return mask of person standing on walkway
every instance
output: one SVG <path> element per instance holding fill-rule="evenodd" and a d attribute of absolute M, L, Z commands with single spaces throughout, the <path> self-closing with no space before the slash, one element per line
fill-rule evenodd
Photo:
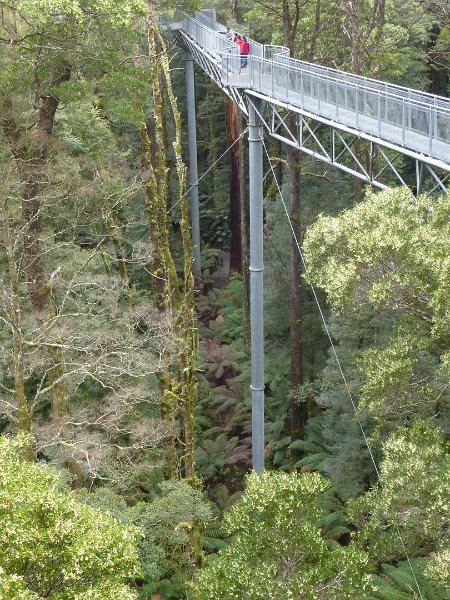
<path fill-rule="evenodd" d="M 248 56 L 250 53 L 250 46 L 249 42 L 247 38 L 243 36 L 242 39 L 242 43 L 240 47 L 241 59 L 241 64 L 242 68 L 247 66 Z"/>
<path fill-rule="evenodd" d="M 238 45 L 240 53 L 241 59 L 241 68 L 246 66 L 246 58 L 244 58 L 244 47 L 245 43 L 243 38 L 239 35 L 237 35 L 236 38 L 235 43 Z"/>
<path fill-rule="evenodd" d="M 235 38 L 233 31 L 228 27 L 227 27 L 225 35 L 226 39 L 227 39 L 231 42 L 233 42 L 235 41 L 234 37 Z"/>

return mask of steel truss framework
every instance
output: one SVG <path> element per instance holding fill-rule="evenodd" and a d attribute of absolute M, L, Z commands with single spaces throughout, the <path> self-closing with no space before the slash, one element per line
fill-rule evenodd
<path fill-rule="evenodd" d="M 418 195 L 422 193 L 443 193 L 447 192 L 446 185 L 450 180 L 450 166 L 427 157 L 423 157 L 388 143 L 299 109 L 263 96 L 250 90 L 246 90 L 248 101 L 255 107 L 254 97 L 262 100 L 262 108 L 259 115 L 269 135 L 286 143 L 313 157 L 354 176 L 377 188 L 384 189 L 397 185 L 407 185 L 395 165 L 402 157 L 407 156 L 414 165 L 415 175 L 414 194 Z M 365 166 L 362 160 L 363 156 L 368 158 L 369 167 Z"/>
<path fill-rule="evenodd" d="M 178 43 L 187 51 L 191 53 L 195 61 L 212 80 L 237 104 L 247 118 L 249 102 L 256 109 L 255 99 L 261 99 L 261 109 L 257 111 L 267 132 L 270 136 L 297 148 L 302 152 L 339 169 L 368 183 L 375 188 L 384 189 L 397 185 L 411 186 L 414 195 L 440 193 L 446 193 L 450 178 L 450 165 L 384 141 L 343 125 L 245 88 L 229 86 L 222 83 L 221 60 L 205 51 L 194 39 L 187 35 L 181 29 L 176 31 Z M 398 163 L 406 157 L 411 163 L 411 171 L 414 171 L 413 184 L 405 182 L 399 171 Z M 293 114 L 293 119 L 287 118 Z"/>
<path fill-rule="evenodd" d="M 264 470 L 264 352 L 263 249 L 264 245 L 263 184 L 263 137 L 265 128 L 269 135 L 299 149 L 303 152 L 369 183 L 373 186 L 382 189 L 397 184 L 406 185 L 395 165 L 402 155 L 415 163 L 416 180 L 411 193 L 445 191 L 445 184 L 449 177 L 450 165 L 370 135 L 357 129 L 358 123 L 356 117 L 354 129 L 352 117 L 345 124 L 334 122 L 332 117 L 324 117 L 304 110 L 303 98 L 298 107 L 288 104 L 288 92 L 285 102 L 274 96 L 274 80 L 271 90 L 263 87 L 252 89 L 253 85 L 247 71 L 242 78 L 242 63 L 240 55 L 229 67 L 230 45 L 220 34 L 224 34 L 223 28 L 218 31 L 213 21 L 211 27 L 205 26 L 190 17 L 184 23 L 171 28 L 177 30 L 177 40 L 187 52 L 186 61 L 188 68 L 192 70 L 192 59 L 196 61 L 200 66 L 230 98 L 234 100 L 248 119 L 250 236 L 250 277 L 252 440 L 253 467 L 258 473 Z M 273 70 L 275 64 L 271 58 L 263 63 Z M 195 108 L 191 107 L 191 115 L 195 120 Z M 228 72 L 239 75 L 229 79 Z M 383 135 L 378 127 L 378 135 Z"/>

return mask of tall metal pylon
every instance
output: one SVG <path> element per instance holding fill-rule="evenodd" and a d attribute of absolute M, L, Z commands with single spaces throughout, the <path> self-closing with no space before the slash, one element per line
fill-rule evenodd
<path fill-rule="evenodd" d="M 251 331 L 251 365 L 252 423 L 252 445 L 253 469 L 260 474 L 264 468 L 264 322 L 263 299 L 263 273 L 264 269 L 263 256 L 263 146 L 262 141 L 263 129 L 257 103 L 249 104 L 249 131 L 248 135 L 249 149 L 249 189 L 250 211 L 250 321 Z"/>
<path fill-rule="evenodd" d="M 193 16 L 185 15 L 185 20 L 168 25 L 190 57 L 185 66 L 193 71 L 192 58 L 239 107 L 249 120 L 250 251 L 251 372 L 253 469 L 260 473 L 264 468 L 264 333 L 263 310 L 263 128 L 272 137 L 381 189 L 406 184 L 395 162 L 405 156 L 413 161 L 416 173 L 414 193 L 446 193 L 450 178 L 450 105 L 448 100 L 422 92 L 291 59 L 286 47 L 259 44 L 252 39 L 248 67 L 243 70 L 238 48 L 225 36 L 226 28 L 216 21 L 211 11 L 200 11 Z M 357 142 L 369 150 L 370 164 L 368 168 L 362 164 L 354 147 Z M 195 106 L 187 112 L 195 119 Z M 197 223 L 192 222 L 193 237 Z M 195 183 L 191 169 L 191 184 Z"/>

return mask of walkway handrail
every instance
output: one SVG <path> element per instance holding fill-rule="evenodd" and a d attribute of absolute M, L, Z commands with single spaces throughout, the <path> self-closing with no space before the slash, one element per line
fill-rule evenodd
<path fill-rule="evenodd" d="M 423 91 L 410 89 L 396 84 L 384 82 L 379 80 L 343 71 L 329 67 L 306 62 L 298 59 L 293 59 L 280 54 L 274 55 L 274 60 L 310 71 L 326 75 L 339 79 L 354 80 L 357 84 L 362 85 L 367 88 L 382 90 L 390 93 L 396 95 L 404 96 L 412 100 L 416 99 L 428 105 L 431 104 L 445 109 L 450 110 L 450 104 L 448 99 Z"/>
<path fill-rule="evenodd" d="M 215 56 L 219 62 L 221 53 L 239 53 L 239 48 L 222 34 L 199 22 L 189 15 L 185 15 L 185 19 L 183 23 L 183 27 L 186 33 L 196 41 L 201 46 L 211 54 Z"/>
<path fill-rule="evenodd" d="M 250 39 L 250 54 L 247 61 L 241 61 L 238 46 L 225 36 L 227 28 L 203 13 L 197 13 L 197 19 L 187 15 L 183 24 L 186 33 L 202 48 L 211 55 L 211 59 L 220 70 L 214 75 L 224 87 L 243 88 L 261 95 L 271 102 L 296 108 L 303 112 L 332 122 L 345 129 L 376 138 L 443 162 L 450 165 L 450 101 L 442 97 L 322 66 L 290 58 L 288 49 L 282 46 L 262 45 Z"/>
<path fill-rule="evenodd" d="M 272 98 L 300 108 L 307 109 L 306 99 L 315 101 L 314 110 L 318 115 L 360 130 L 366 133 L 408 148 L 411 142 L 410 135 L 416 133 L 420 135 L 420 151 L 438 159 L 446 159 L 441 155 L 442 149 L 434 149 L 434 141 L 449 142 L 450 124 L 450 106 L 443 108 L 385 91 L 366 88 L 362 82 L 351 79 L 336 78 L 331 75 L 306 71 L 293 62 L 291 66 L 279 61 L 276 56 L 273 61 L 251 57 L 248 70 L 248 88 Z M 449 154 L 446 160 L 450 160 L 450 144 L 447 149 Z"/>
<path fill-rule="evenodd" d="M 280 45 L 262 44 L 248 37 L 247 37 L 250 47 L 250 51 L 249 55 L 256 56 L 270 60 L 276 55 L 285 56 L 289 56 L 290 52 L 288 48 Z M 216 21 L 209 16 L 211 11 L 200 11 L 194 14 L 194 19 L 204 26 L 208 29 L 224 35 L 227 31 L 227 27 Z"/>
<path fill-rule="evenodd" d="M 288 47 L 277 45 L 273 45 L 266 44 L 264 47 L 264 58 L 267 60 L 275 60 L 278 56 L 278 60 L 282 60 L 285 58 L 289 58 L 290 54 L 290 51 Z"/>
<path fill-rule="evenodd" d="M 307 72 L 313 76 L 318 77 L 322 80 L 327 80 L 333 82 L 339 81 L 339 82 L 359 90 L 380 93 L 387 97 L 396 100 L 399 96 L 403 99 L 407 99 L 411 104 L 434 109 L 435 108 L 441 112 L 450 114 L 450 103 L 441 102 L 431 105 L 426 100 L 426 96 L 430 96 L 435 97 L 425 92 L 417 92 L 417 98 L 414 97 L 414 91 L 407 88 L 399 88 L 407 92 L 412 92 L 411 95 L 407 94 L 398 94 L 393 88 L 396 86 L 385 83 L 385 87 L 371 87 L 366 85 L 366 78 L 357 76 L 346 78 L 333 76 L 332 72 L 348 74 L 336 70 L 323 67 L 324 72 L 316 72 L 313 70 L 305 69 L 303 65 L 311 66 L 307 63 L 293 59 L 288 59 L 293 62 L 290 65 L 283 56 L 276 54 L 272 62 L 288 66 L 289 71 Z M 367 80 L 368 81 L 373 81 L 377 82 L 377 80 Z"/>

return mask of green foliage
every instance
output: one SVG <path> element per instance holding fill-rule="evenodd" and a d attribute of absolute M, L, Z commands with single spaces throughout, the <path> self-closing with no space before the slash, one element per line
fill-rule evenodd
<path fill-rule="evenodd" d="M 203 544 L 205 551 L 210 552 L 222 546 L 219 528 L 212 526 L 204 527 L 211 521 L 212 515 L 208 504 L 204 501 L 200 492 L 186 482 L 178 480 L 169 480 L 159 484 L 157 493 L 151 502 L 140 502 L 131 507 L 127 507 L 123 499 L 106 489 L 101 489 L 93 493 L 80 492 L 81 499 L 88 504 L 106 510 L 115 518 L 139 531 L 141 535 L 138 544 L 139 561 L 143 579 L 141 598 L 147 598 L 150 593 L 161 593 L 167 598 L 180 598 L 184 592 L 185 585 L 191 576 L 190 538 L 195 527 L 200 527 L 205 533 Z"/>
<path fill-rule="evenodd" d="M 0 562 L 6 583 L 6 591 L 0 590 L 1 599 L 51 598 L 57 600 L 114 600 L 118 597 L 131 600 L 137 596 L 125 585 L 139 575 L 136 548 L 138 533 L 135 527 L 123 525 L 104 513 L 80 503 L 72 493 L 66 489 L 57 473 L 46 465 L 25 462 L 21 455 L 24 439 L 20 437 L 15 441 L 3 436 L 0 440 Z"/>
<path fill-rule="evenodd" d="M 407 189 L 397 189 L 374 194 L 368 192 L 364 202 L 334 218 L 322 216 L 308 232 L 304 243 L 309 267 L 308 280 L 326 290 L 334 314 L 329 321 L 331 333 L 337 342 L 337 352 L 344 367 L 348 388 L 344 385 L 332 355 L 324 375 L 326 386 L 318 400 L 319 406 L 325 410 L 318 418 L 321 423 L 323 441 L 322 446 L 330 455 L 319 467 L 331 477 L 343 497 L 356 495 L 373 482 L 375 476 L 348 393 L 353 397 L 361 424 L 371 439 L 376 459 L 385 439 L 401 425 L 408 426 L 418 419 L 433 417 L 441 427 L 447 427 L 448 415 L 445 408 L 448 395 L 448 364 L 447 353 L 450 316 L 447 303 L 443 299 L 449 295 L 447 238 L 449 234 L 448 211 L 448 197 L 437 199 L 431 206 L 429 198 L 414 200 Z"/>
<path fill-rule="evenodd" d="M 382 561 L 391 561 L 403 559 L 406 554 L 412 557 L 426 555 L 439 550 L 446 544 L 449 508 L 450 470 L 450 459 L 446 451 L 446 445 L 441 431 L 431 423 L 418 421 L 409 428 L 401 429 L 390 437 L 383 447 L 383 459 L 380 466 L 381 486 L 370 491 L 359 498 L 349 501 L 347 506 L 350 516 L 359 529 L 357 539 L 369 552 L 374 559 Z"/>
<path fill-rule="evenodd" d="M 345 212 L 339 218 L 321 217 L 309 232 L 305 241 L 305 249 L 309 264 L 308 280 L 325 289 L 332 307 L 339 313 L 353 303 L 371 303 L 375 308 L 388 307 L 432 324 L 432 332 L 440 335 L 448 321 L 447 309 L 442 305 L 441 297 L 448 257 L 446 250 L 446 240 L 450 226 L 444 217 L 448 212 L 448 197 L 443 197 L 431 207 L 427 198 L 414 200 L 407 189 L 400 188 L 375 194 L 368 193 L 364 202 Z"/>
<path fill-rule="evenodd" d="M 361 596 L 356 600 L 414 600 L 419 597 L 423 600 L 450 600 L 450 593 L 448 589 L 444 589 L 440 584 L 432 581 L 424 575 L 424 569 L 429 561 L 426 559 L 417 559 L 410 562 L 401 562 L 396 566 L 383 564 L 381 568 L 381 574 L 373 577 L 375 589 L 370 595 Z"/>
<path fill-rule="evenodd" d="M 352 34 L 360 64 L 361 73 L 368 76 L 376 76 L 397 83 L 407 81 L 418 87 L 426 87 L 427 51 L 427 37 L 433 21 L 431 14 L 435 3 L 429 3 L 425 11 L 420 0 L 389 0 L 383 3 L 383 23 L 379 24 L 374 17 L 376 3 L 371 0 L 361 0 L 347 13 L 345 2 L 334 5 L 327 3 L 306 3 L 298 15 L 297 32 L 292 44 L 295 57 L 349 71 L 356 66 L 351 61 Z M 282 5 L 278 0 L 273 0 L 262 4 L 253 2 L 245 13 L 245 19 L 253 37 L 267 43 L 287 44 L 283 27 L 286 12 L 292 24 L 296 18 L 296 3 L 289 1 Z M 441 9 L 442 15 L 433 17 L 446 27 L 445 14 Z M 285 14 L 280 6 L 285 7 Z"/>
<path fill-rule="evenodd" d="M 70 64 L 74 74 L 78 68 L 86 75 L 98 74 L 112 68 L 119 58 L 119 50 L 137 41 L 137 31 L 134 27 L 137 17 L 145 14 L 146 4 L 141 0 L 124 1 L 94 0 L 83 2 L 76 0 L 18 0 L 2 7 L 3 18 L 0 25 L 1 37 L 12 40 L 4 56 L 0 79 L 0 93 L 10 94 L 11 92 L 28 94 L 29 89 L 36 85 L 41 92 L 60 83 L 54 75 L 62 63 Z M 28 43 L 29 38 L 33 40 L 32 44 Z M 19 71 L 21 76 L 17 77 Z"/>
<path fill-rule="evenodd" d="M 210 303 L 217 306 L 219 317 L 210 323 L 210 330 L 220 343 L 227 344 L 242 340 L 243 330 L 242 300 L 243 288 L 242 276 L 235 273 L 231 275 L 228 285 L 222 290 L 213 290 L 210 294 L 209 299 Z"/>
<path fill-rule="evenodd" d="M 291 443 L 289 449 L 299 450 L 305 456 L 293 466 L 296 468 L 300 468 L 304 467 L 323 472 L 323 462 L 329 455 L 323 435 L 321 424 L 322 422 L 320 417 L 314 417 L 309 419 L 305 427 L 305 438 Z"/>
<path fill-rule="evenodd" d="M 36 600 L 38 596 L 26 589 L 26 582 L 20 576 L 7 574 L 1 566 L 0 568 L 0 596 L 1 600 Z"/>
<path fill-rule="evenodd" d="M 200 226 L 202 233 L 202 238 L 206 243 L 210 244 L 214 247 L 221 248 L 228 248 L 229 242 L 228 209 L 227 203 L 221 203 L 215 207 L 210 197 L 200 196 L 199 201 L 199 210 Z"/>
<path fill-rule="evenodd" d="M 443 588 L 450 589 L 450 549 L 448 546 L 437 552 L 432 554 L 430 559 L 427 563 L 424 573 L 428 578 L 434 581 Z"/>
<path fill-rule="evenodd" d="M 201 538 L 202 548 L 208 553 L 214 553 L 219 551 L 227 546 L 227 534 L 222 528 L 220 524 L 214 522 L 210 522 L 207 526 L 202 532 Z"/>
<path fill-rule="evenodd" d="M 248 477 L 246 492 L 225 517 L 224 525 L 234 537 L 230 545 L 209 561 L 206 567 L 200 570 L 193 592 L 193 598 L 200 600 L 247 598 L 264 600 L 282 598 L 287 599 L 301 597 L 306 599 L 333 598 L 354 598 L 355 594 L 370 589 L 368 575 L 367 558 L 364 553 L 351 546 L 345 548 L 340 546 L 330 551 L 321 535 L 318 523 L 324 512 L 319 500 L 329 485 L 319 474 L 306 474 L 302 475 L 265 472 L 261 475 L 252 474 Z"/>

